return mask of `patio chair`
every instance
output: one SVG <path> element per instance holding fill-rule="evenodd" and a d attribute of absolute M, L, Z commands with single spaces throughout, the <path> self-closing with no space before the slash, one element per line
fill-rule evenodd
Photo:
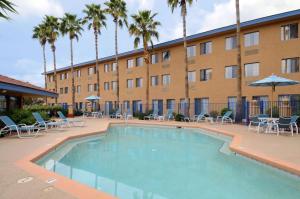
<path fill-rule="evenodd" d="M 133 119 L 133 116 L 132 112 L 128 109 L 124 114 L 124 119 L 128 120 L 129 119 Z"/>
<path fill-rule="evenodd" d="M 150 114 L 146 116 L 144 116 L 144 120 L 148 119 L 149 120 L 153 119 L 154 121 L 158 116 L 158 110 L 154 110 L 153 113 Z"/>
<path fill-rule="evenodd" d="M 71 127 L 72 126 L 80 126 L 80 127 L 84 126 L 85 123 L 83 123 L 85 122 L 79 119 L 72 119 L 66 118 L 62 112 L 60 111 L 56 112 L 58 113 L 58 115 L 62 122 L 64 122 L 67 126 Z"/>
<path fill-rule="evenodd" d="M 231 117 L 230 116 L 232 115 L 232 111 L 228 111 L 222 116 L 217 116 L 216 122 L 217 120 L 217 123 L 220 119 L 222 124 L 226 123 L 230 123 L 233 124 L 233 121 Z"/>
<path fill-rule="evenodd" d="M 34 117 L 36 120 L 36 125 L 41 128 L 42 128 L 47 131 L 49 128 L 56 127 L 60 127 L 65 124 L 63 122 L 49 121 L 45 121 L 42 117 L 39 112 L 34 112 L 32 113 Z"/>
<path fill-rule="evenodd" d="M 199 115 L 195 115 L 193 119 L 191 120 L 194 122 L 196 122 L 205 121 L 206 115 L 208 114 L 204 113 L 201 112 Z"/>
<path fill-rule="evenodd" d="M 265 121 L 260 120 L 258 116 L 253 116 L 255 117 L 250 118 L 250 122 L 248 126 L 248 131 L 254 129 L 257 131 L 258 134 L 262 128 L 266 128 L 268 127 L 268 123 Z"/>
<path fill-rule="evenodd" d="M 277 135 L 279 135 L 280 132 L 283 132 L 287 130 L 289 130 L 291 133 L 293 137 L 294 131 L 295 128 L 297 135 L 299 132 L 299 130 L 297 125 L 297 121 L 299 117 L 300 116 L 293 116 L 290 118 L 279 118 L 278 122 L 274 124 L 274 128 L 275 127 L 277 131 Z M 281 130 L 285 130 L 283 131 L 279 131 Z"/>
<path fill-rule="evenodd" d="M 119 109 L 108 116 L 111 118 L 116 118 L 117 115 L 121 114 L 121 111 Z"/>
<path fill-rule="evenodd" d="M 167 115 L 166 113 L 165 118 L 169 121 L 170 120 L 174 120 L 175 119 L 173 114 L 173 110 L 172 109 L 168 109 L 167 111 Z"/>
<path fill-rule="evenodd" d="M 36 137 L 40 131 L 41 130 L 38 126 L 32 125 L 20 124 L 16 124 L 10 117 L 6 116 L 0 116 L 0 119 L 6 126 L 1 129 L 0 130 L 0 134 L 8 133 L 11 135 L 12 132 L 17 132 L 18 137 L 21 138 L 25 138 Z"/>

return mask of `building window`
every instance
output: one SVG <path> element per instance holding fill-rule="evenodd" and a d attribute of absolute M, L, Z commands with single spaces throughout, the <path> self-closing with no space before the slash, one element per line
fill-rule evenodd
<path fill-rule="evenodd" d="M 158 63 L 158 54 L 156 53 L 157 54 L 152 54 L 151 57 L 151 63 L 154 64 Z"/>
<path fill-rule="evenodd" d="M 88 75 L 91 75 L 96 74 L 96 67 L 89 67 L 88 70 Z"/>
<path fill-rule="evenodd" d="M 164 51 L 162 54 L 162 60 L 163 62 L 167 62 L 170 61 L 170 51 Z"/>
<path fill-rule="evenodd" d="M 201 43 L 200 46 L 200 54 L 203 55 L 212 53 L 212 42 L 204 42 L 206 43 Z"/>
<path fill-rule="evenodd" d="M 143 81 L 143 79 L 141 78 L 136 78 L 136 87 L 138 88 L 142 87 Z"/>
<path fill-rule="evenodd" d="M 200 112 L 203 113 L 208 114 L 209 112 L 209 98 L 200 98 Z"/>
<path fill-rule="evenodd" d="M 104 90 L 108 91 L 109 89 L 109 82 L 104 82 Z"/>
<path fill-rule="evenodd" d="M 245 47 L 247 47 L 254 46 L 259 44 L 259 32 L 254 32 L 252 33 L 248 33 L 244 35 L 244 43 Z"/>
<path fill-rule="evenodd" d="M 233 37 L 227 37 L 225 40 L 225 49 L 227 50 L 231 50 L 236 48 L 237 46 L 237 41 L 236 36 L 231 36 Z"/>
<path fill-rule="evenodd" d="M 48 77 L 48 81 L 50 82 L 53 82 L 54 77 L 51 75 Z"/>
<path fill-rule="evenodd" d="M 196 72 L 194 71 L 189 71 L 188 74 L 188 81 L 191 82 L 195 82 L 196 80 Z"/>
<path fill-rule="evenodd" d="M 196 46 L 191 46 L 187 47 L 187 56 L 188 58 L 193 57 L 197 56 L 196 55 Z"/>
<path fill-rule="evenodd" d="M 211 79 L 212 79 L 212 69 L 203 69 L 201 70 L 200 71 L 200 81 L 207 81 Z"/>
<path fill-rule="evenodd" d="M 295 73 L 299 72 L 299 57 L 297 58 L 292 58 L 284 59 L 283 58 L 282 63 L 281 70 L 282 68 L 282 73 L 287 74 L 291 73 Z"/>
<path fill-rule="evenodd" d="M 60 94 L 63 94 L 64 92 L 64 88 L 60 88 Z"/>
<path fill-rule="evenodd" d="M 112 84 L 112 90 L 115 91 L 117 90 L 117 81 L 113 81 L 111 82 Z"/>
<path fill-rule="evenodd" d="M 81 93 L 81 86 L 79 85 L 77 85 L 77 89 L 76 87 L 77 93 Z"/>
<path fill-rule="evenodd" d="M 170 85 L 171 81 L 171 76 L 168 74 L 164 74 L 166 75 L 162 75 L 162 83 L 164 86 L 169 85 Z"/>
<path fill-rule="evenodd" d="M 173 99 L 167 99 L 167 109 L 173 112 L 175 109 L 175 100 Z"/>
<path fill-rule="evenodd" d="M 229 108 L 232 112 L 233 110 L 233 115 L 235 115 L 236 111 L 236 109 L 237 97 L 228 97 L 228 110 Z"/>
<path fill-rule="evenodd" d="M 281 27 L 281 40 L 287 40 L 294 39 L 298 38 L 298 23 L 294 23 L 296 24 L 290 24 L 282 26 Z"/>
<path fill-rule="evenodd" d="M 64 80 L 64 74 L 62 74 L 64 73 L 60 74 L 60 80 Z"/>
<path fill-rule="evenodd" d="M 248 64 L 245 64 L 245 77 L 250 77 L 259 76 L 259 63 L 252 63 Z"/>
<path fill-rule="evenodd" d="M 88 92 L 92 92 L 93 90 L 93 84 L 88 84 Z"/>
<path fill-rule="evenodd" d="M 6 111 L 7 107 L 7 104 L 6 97 L 2 95 L 0 95 L 0 112 L 2 112 Z"/>
<path fill-rule="evenodd" d="M 110 65 L 108 64 L 104 64 L 104 72 L 106 73 L 110 71 L 109 69 Z"/>
<path fill-rule="evenodd" d="M 133 80 L 131 79 L 127 79 L 127 88 L 133 88 Z"/>
<path fill-rule="evenodd" d="M 113 63 L 112 64 L 112 71 L 114 71 L 112 72 L 117 71 L 117 63 L 115 62 Z"/>
<path fill-rule="evenodd" d="M 94 91 L 98 91 L 99 88 L 97 83 L 95 83 L 94 86 Z"/>
<path fill-rule="evenodd" d="M 137 58 L 136 59 L 136 66 L 138 67 L 139 66 L 143 66 L 143 57 L 139 57 Z"/>
<path fill-rule="evenodd" d="M 127 60 L 127 68 L 131 68 L 134 67 L 134 59 L 131 59 Z"/>
<path fill-rule="evenodd" d="M 68 92 L 68 87 L 66 87 L 64 89 L 66 95 Z"/>
<path fill-rule="evenodd" d="M 157 86 L 158 84 L 158 76 L 152 76 L 151 79 L 151 86 Z"/>
<path fill-rule="evenodd" d="M 228 79 L 236 78 L 237 76 L 237 71 L 238 67 L 236 66 L 226 66 L 225 69 L 225 78 Z"/>

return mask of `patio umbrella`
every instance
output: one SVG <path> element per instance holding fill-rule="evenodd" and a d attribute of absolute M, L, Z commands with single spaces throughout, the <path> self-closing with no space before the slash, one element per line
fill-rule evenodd
<path fill-rule="evenodd" d="M 249 84 L 249 86 L 258 87 L 272 87 L 271 103 L 272 101 L 273 103 L 273 93 L 275 92 L 275 88 L 278 86 L 282 86 L 295 85 L 300 83 L 300 82 L 292 80 L 277 76 L 273 74 L 272 75 L 261 80 L 256 81 Z M 273 116 L 272 114 L 272 110 L 273 108 L 271 104 L 271 117 Z"/>
<path fill-rule="evenodd" d="M 94 102 L 101 99 L 99 96 L 95 96 L 93 95 L 91 96 L 90 96 L 86 98 L 84 98 L 92 103 L 92 107 L 94 103 Z"/>

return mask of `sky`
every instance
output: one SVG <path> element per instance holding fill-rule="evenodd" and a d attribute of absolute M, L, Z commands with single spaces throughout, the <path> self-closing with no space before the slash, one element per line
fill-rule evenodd
<path fill-rule="evenodd" d="M 45 15 L 52 15 L 58 17 L 62 17 L 65 12 L 76 14 L 80 17 L 84 17 L 82 12 L 86 4 L 95 3 L 104 5 L 105 0 L 11 0 L 17 7 L 18 15 L 10 14 L 11 20 L 7 21 L 0 19 L 0 74 L 5 75 L 41 86 L 44 85 L 42 73 L 43 67 L 42 50 L 38 41 L 32 39 L 32 30 L 34 26 L 40 23 Z M 190 7 L 188 7 L 187 26 L 187 31 L 188 35 L 194 34 L 235 23 L 235 0 L 198 0 Z M 172 14 L 169 7 L 166 5 L 167 0 L 125 0 L 128 8 L 129 23 L 131 22 L 130 15 L 137 13 L 140 10 L 149 9 L 158 14 L 156 19 L 162 23 L 158 30 L 160 34 L 159 41 L 154 40 L 154 44 L 182 37 L 182 24 L 179 9 Z M 300 9 L 300 0 L 240 0 L 241 20 L 244 21 L 279 13 L 297 9 Z M 94 42 L 94 36 L 92 31 L 88 31 L 86 27 L 78 42 L 74 42 L 74 63 L 79 63 L 95 59 Z M 107 16 L 107 28 L 103 29 L 99 41 L 99 49 L 100 57 L 110 56 L 114 54 L 114 25 L 111 18 Z M 70 65 L 70 57 L 69 38 L 60 36 L 56 44 L 57 68 L 59 68 Z M 133 38 L 128 34 L 128 30 L 125 28 L 119 33 L 119 53 L 134 49 Z M 49 45 L 47 45 L 46 58 L 47 56 L 47 70 L 53 70 L 52 54 Z"/>

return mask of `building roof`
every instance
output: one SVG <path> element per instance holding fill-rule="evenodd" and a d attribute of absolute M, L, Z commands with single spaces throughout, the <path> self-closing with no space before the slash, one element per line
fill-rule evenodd
<path fill-rule="evenodd" d="M 28 94 L 41 96 L 56 97 L 57 97 L 58 94 L 54 92 L 46 90 L 46 89 L 36 86 L 27 82 L 25 82 L 8 77 L 0 74 L 0 88 L 1 90 L 5 90 L 15 92 Z"/>
<path fill-rule="evenodd" d="M 300 9 L 296 10 L 273 15 L 260 18 L 243 22 L 241 24 L 241 29 L 249 28 L 255 26 L 271 23 L 279 21 L 283 21 L 291 18 L 300 17 Z M 236 29 L 236 25 L 234 24 L 235 25 L 231 25 L 199 33 L 191 35 L 187 37 L 187 41 L 190 42 L 199 39 L 210 37 L 216 35 L 234 31 Z M 154 49 L 157 49 L 181 44 L 183 42 L 183 38 L 179 38 L 177 39 L 176 39 L 161 43 L 154 45 Z M 119 54 L 119 58 L 125 57 L 143 52 L 142 48 L 138 49 L 129 51 Z M 80 63 L 73 65 L 77 68 L 83 66 L 90 65 L 95 63 L 95 60 L 90 60 L 92 61 L 88 61 Z M 110 61 L 114 59 L 114 55 L 111 56 L 104 57 L 99 60 L 99 62 L 101 62 Z M 57 72 L 67 70 L 71 68 L 71 66 L 68 66 L 57 69 Z M 53 69 L 52 71 L 48 71 L 47 74 L 50 74 L 54 72 Z"/>

